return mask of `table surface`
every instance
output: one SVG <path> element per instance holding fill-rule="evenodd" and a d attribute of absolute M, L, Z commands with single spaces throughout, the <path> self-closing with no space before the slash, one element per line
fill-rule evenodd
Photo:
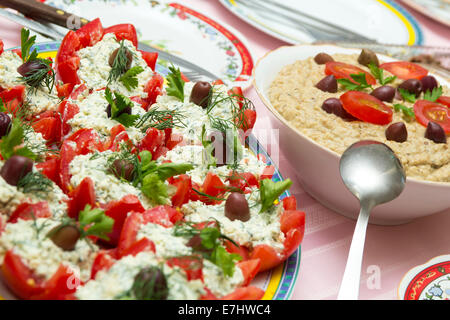
<path fill-rule="evenodd" d="M 397 288 L 402 278 L 410 269 L 427 261 L 436 256 L 450 253 L 450 210 L 413 221 L 407 224 L 398 226 L 386 226 L 368 225 L 361 279 L 360 299 L 397 299 Z M 294 182 L 290 192 L 296 196 L 300 209 L 307 213 L 305 237 L 303 242 L 300 271 L 292 299 L 335 299 L 339 289 L 355 224 L 353 220 L 344 217 L 324 207 L 306 193 L 299 184 L 291 165 L 280 150 L 278 166 L 284 177 L 290 177 Z M 217 20 L 232 26 L 241 32 L 247 39 L 255 61 L 269 51 L 287 44 L 253 28 L 226 10 L 217 0 L 182 0 L 183 4 L 199 11 Z M 426 45 L 450 46 L 450 29 L 409 8 L 409 12 L 416 18 L 423 31 Z M 4 40 L 5 48 L 20 45 L 20 26 L 0 17 L 0 38 Z M 254 102 L 259 116 L 254 130 L 271 128 L 266 109 L 258 97 L 254 89 L 248 89 L 245 95 Z"/>

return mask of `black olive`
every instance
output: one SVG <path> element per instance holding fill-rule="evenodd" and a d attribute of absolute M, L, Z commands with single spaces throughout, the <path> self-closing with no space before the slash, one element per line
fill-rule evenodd
<path fill-rule="evenodd" d="M 7 183 L 14 186 L 18 185 L 19 181 L 29 173 L 32 172 L 33 164 L 33 160 L 22 156 L 14 155 L 6 161 L 0 171 L 0 174 Z"/>
<path fill-rule="evenodd" d="M 127 58 L 126 68 L 124 71 L 130 70 L 133 59 L 133 56 L 129 49 L 125 49 L 126 58 Z M 109 60 L 109 64 L 112 68 L 120 48 L 117 48 L 116 50 L 111 53 Z"/>
<path fill-rule="evenodd" d="M 232 221 L 236 220 L 240 220 L 244 222 L 248 221 L 250 218 L 250 212 L 247 200 L 244 195 L 238 192 L 232 192 L 228 197 L 225 203 L 225 216 Z"/>
<path fill-rule="evenodd" d="M 163 272 L 157 267 L 148 267 L 143 269 L 135 276 L 133 285 L 131 290 L 137 300 L 166 300 L 168 296 L 169 291 L 167 281 L 165 276 Z"/>
<path fill-rule="evenodd" d="M 371 63 L 378 67 L 379 65 L 379 61 L 376 54 L 372 51 L 368 49 L 362 49 L 362 50 L 359 57 L 358 58 L 358 62 L 362 65 L 366 66 L 366 67 Z"/>
<path fill-rule="evenodd" d="M 189 239 L 189 240 L 186 245 L 189 247 L 190 247 L 197 251 L 205 253 L 212 253 L 213 249 L 209 249 L 204 247 L 202 243 L 202 239 L 200 235 L 196 235 Z"/>
<path fill-rule="evenodd" d="M 422 91 L 422 84 L 420 80 L 414 79 L 407 79 L 409 80 L 405 80 L 403 83 L 399 85 L 399 88 L 401 88 L 409 92 L 410 93 L 415 94 L 416 97 L 418 97 Z"/>
<path fill-rule="evenodd" d="M 133 178 L 135 167 L 134 169 L 134 164 L 128 160 L 124 159 L 116 159 L 112 164 L 111 163 L 110 172 L 114 174 L 117 178 L 121 179 L 121 178 L 126 180 L 130 182 Z"/>
<path fill-rule="evenodd" d="M 391 102 L 392 102 L 394 98 L 396 93 L 396 89 L 390 86 L 386 86 L 388 85 L 379 87 L 372 91 L 371 95 L 377 98 L 382 101 Z"/>
<path fill-rule="evenodd" d="M 358 120 L 354 117 L 344 109 L 340 100 L 336 98 L 329 98 L 324 101 L 322 105 L 322 109 L 328 113 L 331 113 L 341 118 L 346 121 L 351 121 Z"/>
<path fill-rule="evenodd" d="M 21 65 L 17 68 L 17 72 L 23 77 L 27 77 L 33 75 L 36 71 L 50 68 L 45 64 L 45 63 L 39 60 L 30 60 L 32 61 L 28 61 Z M 28 84 L 32 85 L 29 83 L 28 83 Z"/>
<path fill-rule="evenodd" d="M 407 128 L 403 122 L 392 123 L 385 131 L 386 139 L 389 140 L 399 142 L 401 143 L 406 141 L 408 136 Z"/>
<path fill-rule="evenodd" d="M 328 54 L 323 52 L 321 52 L 314 57 L 314 61 L 318 64 L 320 65 L 325 64 L 328 62 L 331 62 L 335 60 Z"/>
<path fill-rule="evenodd" d="M 212 88 L 211 84 L 209 82 L 201 81 L 195 84 L 191 92 L 190 98 L 190 102 L 192 102 L 195 104 L 200 106 L 205 109 L 208 107 L 210 95 L 210 92 Z"/>
<path fill-rule="evenodd" d="M 330 75 L 328 76 L 327 76 L 318 82 L 315 86 L 320 90 L 325 92 L 336 93 L 338 89 L 337 82 L 337 81 L 334 75 Z"/>
<path fill-rule="evenodd" d="M 9 133 L 11 122 L 11 118 L 6 113 L 0 112 L 0 138 L 1 138 Z"/>
<path fill-rule="evenodd" d="M 422 85 L 422 91 L 424 92 L 431 91 L 435 88 L 438 87 L 438 83 L 435 77 L 429 75 L 424 77 L 420 80 L 420 81 Z"/>
<path fill-rule="evenodd" d="M 436 143 L 447 143 L 447 141 L 446 134 L 444 130 L 438 123 L 430 121 L 427 126 L 427 128 L 425 134 L 425 138 L 426 138 L 435 142 Z"/>
<path fill-rule="evenodd" d="M 81 235 L 79 230 L 76 226 L 70 225 L 64 225 L 62 226 L 58 226 L 53 229 L 49 232 L 49 236 L 53 243 L 65 251 L 72 251 L 74 250 L 78 240 L 79 240 Z"/>

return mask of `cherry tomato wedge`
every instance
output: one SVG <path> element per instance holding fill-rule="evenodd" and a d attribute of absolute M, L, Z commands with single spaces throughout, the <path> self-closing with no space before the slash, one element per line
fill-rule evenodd
<path fill-rule="evenodd" d="M 399 78 L 404 80 L 413 79 L 417 79 L 419 80 L 428 74 L 428 70 L 424 68 L 419 65 L 409 62 L 405 61 L 398 61 L 396 62 L 390 62 L 379 65 L 381 66 L 379 67 L 391 73 Z"/>
<path fill-rule="evenodd" d="M 332 61 L 334 62 L 327 62 L 325 68 L 325 75 L 334 75 L 338 79 L 347 79 L 355 83 L 356 83 L 351 77 L 352 74 L 357 74 L 364 73 L 366 76 L 366 80 L 368 84 L 372 85 L 376 85 L 376 80 L 372 75 L 360 68 L 356 66 L 346 63 L 338 62 Z"/>
<path fill-rule="evenodd" d="M 340 99 L 344 109 L 352 115 L 358 119 L 369 123 L 383 125 L 387 124 L 391 122 L 393 113 L 391 109 L 378 99 L 371 95 L 363 92 L 355 91 L 348 91 L 341 96 Z"/>
<path fill-rule="evenodd" d="M 418 100 L 414 106 L 414 113 L 415 111 L 417 121 L 421 124 L 426 127 L 430 121 L 438 123 L 444 130 L 448 135 L 450 132 L 450 109 L 446 106 L 433 102 L 425 100 Z"/>
<path fill-rule="evenodd" d="M 450 96 L 442 96 L 440 97 L 435 101 L 442 104 L 445 105 L 450 108 Z"/>

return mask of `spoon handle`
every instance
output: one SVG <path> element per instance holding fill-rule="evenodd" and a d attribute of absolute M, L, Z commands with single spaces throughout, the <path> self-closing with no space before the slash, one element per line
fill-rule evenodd
<path fill-rule="evenodd" d="M 359 295 L 360 279 L 364 247 L 367 227 L 371 209 L 370 205 L 362 204 L 359 216 L 355 228 L 350 249 L 344 274 L 341 284 L 337 299 L 340 300 L 357 300 Z"/>

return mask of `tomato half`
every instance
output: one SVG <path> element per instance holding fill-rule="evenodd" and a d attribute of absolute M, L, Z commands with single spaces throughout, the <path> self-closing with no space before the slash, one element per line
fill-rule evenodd
<path fill-rule="evenodd" d="M 57 270 L 50 279 L 46 280 L 42 285 L 44 290 L 39 294 L 30 298 L 36 300 L 68 300 L 73 293 L 75 293 L 76 289 L 80 284 L 80 280 L 71 268 L 61 263 Z"/>
<path fill-rule="evenodd" d="M 450 108 L 450 96 L 442 96 L 440 97 L 435 101 L 442 104 L 445 105 Z"/>
<path fill-rule="evenodd" d="M 76 53 L 82 46 L 80 40 L 78 36 L 75 31 L 70 30 L 66 35 L 63 40 L 59 48 L 56 58 L 56 63 L 57 79 L 62 81 L 64 83 L 78 84 L 80 81 L 77 72 L 80 63 L 80 59 Z"/>
<path fill-rule="evenodd" d="M 27 203 L 23 203 L 18 206 L 8 219 L 7 223 L 16 223 L 19 219 L 26 220 L 30 220 L 40 218 L 48 218 L 52 216 L 50 209 L 47 202 L 39 202 L 33 204 Z"/>
<path fill-rule="evenodd" d="M 430 121 L 438 123 L 444 130 L 448 135 L 450 132 L 450 108 L 441 104 L 425 100 L 418 100 L 414 105 L 414 110 L 416 117 L 417 121 L 421 124 L 426 127 Z"/>
<path fill-rule="evenodd" d="M 325 66 L 325 75 L 334 75 L 336 79 L 347 79 L 355 83 L 351 76 L 353 74 L 357 74 L 364 73 L 366 77 L 366 82 L 371 85 L 376 85 L 376 80 L 371 74 L 356 66 L 350 64 L 339 62 L 333 61 L 331 62 L 327 62 Z"/>
<path fill-rule="evenodd" d="M 90 177 L 85 177 L 80 183 L 73 191 L 69 193 L 68 210 L 67 215 L 72 218 L 78 219 L 79 212 L 85 209 L 86 205 L 90 205 L 92 208 L 96 206 L 96 197 L 95 193 L 94 184 Z"/>
<path fill-rule="evenodd" d="M 417 79 L 419 80 L 428 74 L 428 70 L 414 63 L 405 61 L 398 61 L 394 62 L 390 62 L 381 64 L 379 68 L 386 70 L 399 78 L 404 80 L 413 79 Z"/>
<path fill-rule="evenodd" d="M 166 135 L 164 131 L 153 128 L 148 128 L 145 136 L 138 145 L 138 149 L 141 151 L 145 150 L 149 151 L 152 155 L 152 159 L 156 160 L 161 156 L 165 154 L 169 150 L 165 146 Z"/>
<path fill-rule="evenodd" d="M 283 257 L 278 254 L 274 248 L 268 245 L 264 244 L 260 244 L 260 245 L 255 246 L 253 250 L 250 255 L 250 259 L 260 259 L 261 261 L 260 272 L 262 272 L 270 269 L 276 266 L 282 262 L 283 261 Z"/>
<path fill-rule="evenodd" d="M 164 78 L 160 75 L 156 73 L 152 76 L 152 77 L 147 83 L 143 91 L 147 93 L 147 98 L 143 99 L 143 103 L 142 106 L 146 111 L 152 105 L 156 102 L 158 96 L 162 94 L 163 92 Z"/>
<path fill-rule="evenodd" d="M 114 33 L 116 35 L 116 39 L 119 41 L 125 39 L 131 41 L 137 49 L 138 43 L 137 33 L 135 28 L 134 25 L 130 24 L 118 24 L 104 29 L 104 34 L 110 33 Z"/>
<path fill-rule="evenodd" d="M 80 28 L 76 32 L 82 47 L 92 46 L 94 45 L 102 39 L 104 31 L 101 22 L 99 18 L 96 18 Z"/>
<path fill-rule="evenodd" d="M 149 67 L 154 71 L 155 69 L 158 56 L 158 53 L 156 52 L 149 52 L 138 50 L 141 53 L 142 57 L 146 62 Z"/>
<path fill-rule="evenodd" d="M 77 154 L 75 152 L 75 148 L 72 141 L 65 140 L 62 145 L 60 150 L 59 173 L 60 188 L 66 193 L 68 193 L 70 188 L 70 162 L 74 159 Z"/>
<path fill-rule="evenodd" d="M 252 259 L 250 260 L 242 261 L 237 263 L 237 265 L 241 270 L 244 277 L 244 281 L 243 281 L 242 285 L 245 286 L 249 285 L 259 271 L 261 265 L 261 261 L 258 259 Z"/>
<path fill-rule="evenodd" d="M 167 228 L 173 227 L 177 222 L 183 219 L 184 215 L 179 210 L 167 205 L 162 206 L 158 206 L 148 210 L 143 213 L 143 223 L 155 223 Z"/>
<path fill-rule="evenodd" d="M 189 175 L 183 174 L 171 179 L 169 179 L 169 183 L 177 188 L 175 194 L 171 197 L 172 206 L 177 207 L 181 207 L 181 206 L 189 201 L 192 190 L 192 185 L 191 178 Z"/>
<path fill-rule="evenodd" d="M 63 135 L 67 135 L 70 132 L 71 128 L 70 124 L 68 124 L 68 121 L 74 117 L 75 115 L 79 113 L 79 107 L 75 104 L 71 103 L 67 100 L 63 100 L 58 107 L 58 111 L 61 115 L 62 121 L 62 131 Z"/>
<path fill-rule="evenodd" d="M 44 139 L 50 142 L 59 142 L 62 137 L 62 121 L 60 116 L 57 114 L 53 116 L 44 117 L 37 120 L 32 123 L 32 127 L 36 132 L 41 133 Z"/>
<path fill-rule="evenodd" d="M 357 91 L 348 91 L 341 96 L 340 99 L 345 110 L 358 119 L 369 123 L 383 125 L 387 124 L 391 122 L 393 113 L 392 109 L 387 106 L 382 102 L 378 99 L 371 95 L 363 92 Z"/>
<path fill-rule="evenodd" d="M 184 270 L 186 274 L 188 282 L 189 281 L 198 279 L 203 280 L 203 275 L 202 271 L 203 267 L 203 261 L 201 257 L 197 256 L 183 256 L 177 257 L 169 258 L 166 263 L 171 267 L 177 266 Z"/>
<path fill-rule="evenodd" d="M 99 252 L 94 260 L 94 261 L 91 268 L 91 279 L 95 279 L 96 274 L 100 271 L 105 270 L 105 271 L 109 269 L 116 261 L 117 256 L 116 251 L 116 249 L 112 249 L 108 250 L 103 250 L 99 251 Z"/>
<path fill-rule="evenodd" d="M 51 158 L 43 162 L 36 164 L 36 168 L 49 179 L 59 186 L 61 184 L 59 174 L 60 163 L 60 159 L 58 158 Z"/>

